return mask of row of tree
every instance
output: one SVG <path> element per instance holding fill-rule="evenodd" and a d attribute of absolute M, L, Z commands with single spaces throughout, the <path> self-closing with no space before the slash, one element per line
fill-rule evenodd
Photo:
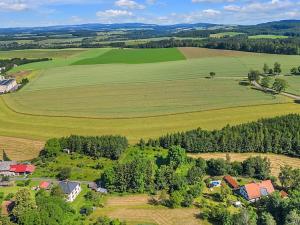
<path fill-rule="evenodd" d="M 234 126 L 227 126 L 220 130 L 209 131 L 199 128 L 195 130 L 170 134 L 165 135 L 157 139 L 150 139 L 147 143 L 148 146 L 159 146 L 165 148 L 170 148 L 171 146 L 178 145 L 190 152 L 198 153 L 203 152 L 261 152 L 265 153 L 269 152 L 281 154 L 285 154 L 295 156 L 300 156 L 300 116 L 296 114 L 289 114 L 291 115 L 282 116 L 269 119 L 262 119 L 258 121 Z"/>

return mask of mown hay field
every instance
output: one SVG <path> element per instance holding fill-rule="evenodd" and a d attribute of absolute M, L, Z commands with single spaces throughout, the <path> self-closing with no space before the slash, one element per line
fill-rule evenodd
<path fill-rule="evenodd" d="M 278 176 L 280 172 L 280 168 L 286 165 L 291 166 L 295 168 L 300 168 L 300 158 L 294 158 L 282 155 L 271 154 L 255 153 L 228 153 L 230 157 L 231 161 L 238 161 L 240 162 L 245 160 L 250 157 L 260 156 L 262 157 L 266 157 L 270 160 L 271 164 L 271 171 L 272 175 L 277 176 Z M 189 154 L 190 157 L 197 158 L 202 157 L 200 158 L 206 159 L 210 159 L 214 158 L 215 159 L 219 158 L 226 159 L 226 153 L 201 153 L 199 154 Z"/>
<path fill-rule="evenodd" d="M 147 139 L 157 137 L 164 134 L 172 132 L 183 131 L 200 127 L 204 129 L 219 129 L 229 124 L 233 125 L 256 120 L 261 118 L 265 118 L 293 113 L 300 113 L 300 108 L 298 104 L 291 103 L 241 107 L 237 107 L 217 110 L 161 116 L 153 117 L 118 119 L 103 119 L 60 117 L 26 115 L 15 112 L 6 106 L 1 96 L 0 99 L 0 135 L 14 137 L 19 137 L 31 139 L 45 140 L 49 138 L 65 136 L 73 134 L 84 135 L 94 135 L 117 134 L 128 136 L 130 143 L 135 143 L 142 138 Z"/>
<path fill-rule="evenodd" d="M 0 136 L 0 159 L 2 159 L 2 150 L 3 152 L 3 149 L 10 159 L 15 160 L 29 160 L 37 157 L 44 146 L 44 142 L 42 141 L 38 141 L 26 139 L 9 137 Z"/>
<path fill-rule="evenodd" d="M 150 225 L 180 225 L 184 224 L 195 225 L 208 225 L 209 223 L 196 217 L 200 212 L 200 210 L 195 208 L 177 209 L 171 209 L 163 207 L 156 206 L 152 206 L 148 203 L 150 199 L 150 197 L 146 195 L 137 195 L 131 196 L 121 196 L 109 197 L 106 204 L 104 208 L 98 209 L 90 216 L 88 218 L 89 221 L 94 221 L 100 216 L 107 216 L 111 218 L 117 218 L 123 221 L 125 221 L 130 225 L 146 224 Z"/>

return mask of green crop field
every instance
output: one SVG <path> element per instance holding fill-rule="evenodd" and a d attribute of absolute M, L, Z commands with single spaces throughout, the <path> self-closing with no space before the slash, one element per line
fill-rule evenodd
<path fill-rule="evenodd" d="M 249 36 L 250 39 L 284 39 L 288 38 L 288 36 L 276 35 L 255 35 L 253 36 Z"/>
<path fill-rule="evenodd" d="M 169 61 L 184 60 L 185 58 L 178 49 L 174 48 L 167 49 L 114 49 L 94 58 L 90 58 L 82 59 L 72 64 L 77 65 L 82 65 L 103 64 L 119 63 L 128 64 L 137 64 L 161 62 Z"/>

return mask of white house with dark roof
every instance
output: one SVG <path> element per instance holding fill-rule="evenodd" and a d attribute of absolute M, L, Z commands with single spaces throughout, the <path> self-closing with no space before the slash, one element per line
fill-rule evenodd
<path fill-rule="evenodd" d="M 0 161 L 0 175 L 7 176 L 13 176 L 14 174 L 15 173 L 10 170 L 12 165 L 18 164 L 14 161 Z"/>
<path fill-rule="evenodd" d="M 0 80 L 0 94 L 8 93 L 8 92 L 17 90 L 18 89 L 18 85 L 15 79 L 3 79 L 5 80 Z"/>
<path fill-rule="evenodd" d="M 66 201 L 69 202 L 73 202 L 79 194 L 81 191 L 81 187 L 79 182 L 65 181 L 61 181 L 60 183 L 59 181 L 59 186 L 62 190 L 63 192 L 66 196 Z"/>

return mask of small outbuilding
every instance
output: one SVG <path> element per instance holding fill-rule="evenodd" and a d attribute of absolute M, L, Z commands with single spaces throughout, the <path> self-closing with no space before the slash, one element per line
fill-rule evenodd
<path fill-rule="evenodd" d="M 41 183 L 40 181 L 39 187 L 40 189 L 49 190 L 51 186 L 51 183 L 50 182 L 42 181 Z"/>
<path fill-rule="evenodd" d="M 224 178 L 223 178 L 226 183 L 233 189 L 235 190 L 239 189 L 239 185 L 237 181 L 231 176 L 227 175 L 228 176 L 224 176 Z"/>

